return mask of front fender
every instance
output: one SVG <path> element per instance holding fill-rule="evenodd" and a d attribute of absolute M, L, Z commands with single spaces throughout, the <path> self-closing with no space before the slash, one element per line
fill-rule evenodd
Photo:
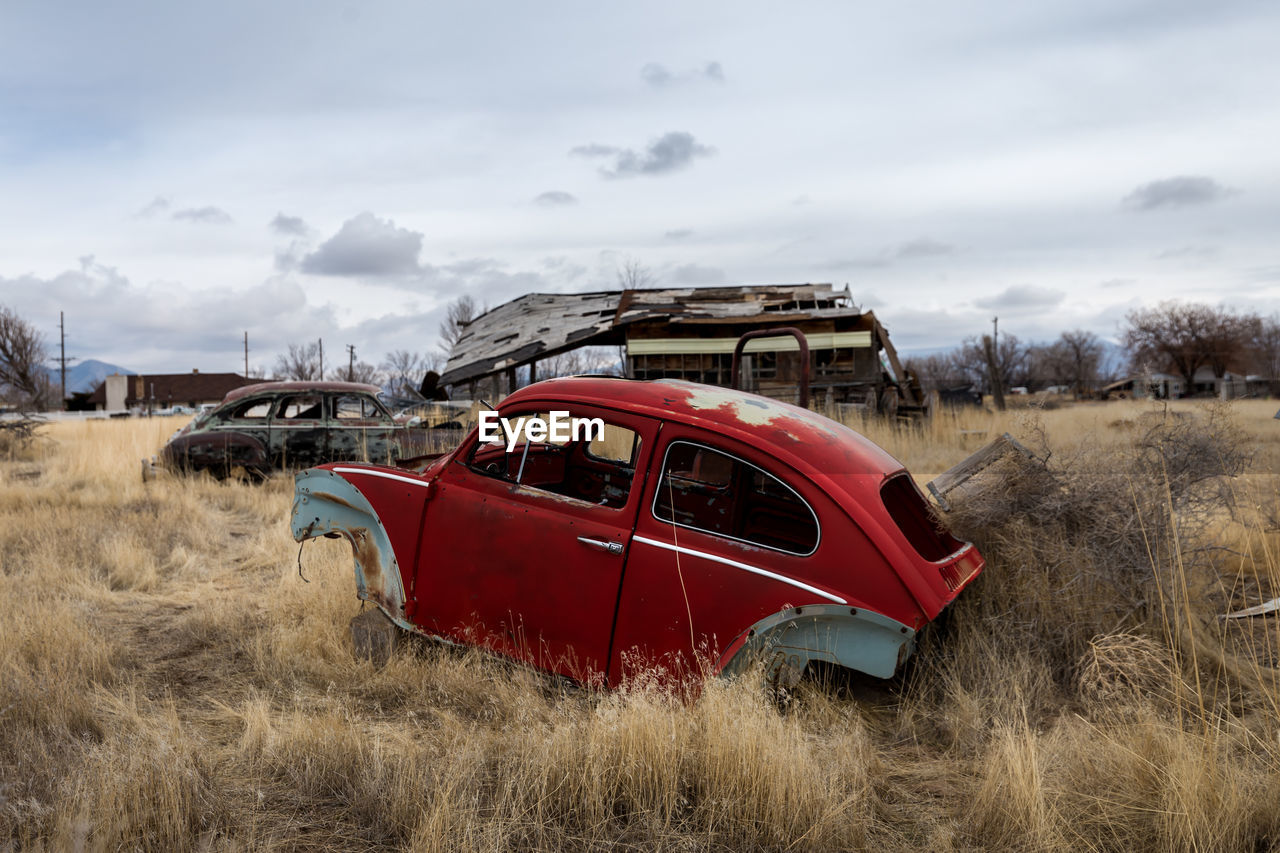
<path fill-rule="evenodd" d="M 410 631 L 416 630 L 405 617 L 405 593 L 399 566 L 385 528 L 371 504 L 357 488 L 339 474 L 320 468 L 311 468 L 295 475 L 295 493 L 291 517 L 291 530 L 295 541 L 301 542 L 322 536 L 341 536 L 352 546 L 358 598 L 375 603 L 397 626 Z"/>
<path fill-rule="evenodd" d="M 237 466 L 250 470 L 269 472 L 271 467 L 269 454 L 265 445 L 253 436 L 231 431 L 192 433 L 176 436 L 161 450 L 161 459 L 169 467 L 180 470 L 196 470 L 227 471 Z"/>
<path fill-rule="evenodd" d="M 874 611 L 842 605 L 824 604 L 790 608 L 760 620 L 731 643 L 719 662 L 721 675 L 737 675 L 759 662 L 763 662 L 769 682 L 791 687 L 796 683 L 810 661 L 826 661 L 882 678 L 890 678 L 914 649 L 915 631 L 908 626 Z"/>

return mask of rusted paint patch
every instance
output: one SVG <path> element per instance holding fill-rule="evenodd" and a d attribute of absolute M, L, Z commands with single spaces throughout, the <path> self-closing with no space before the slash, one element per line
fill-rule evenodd
<path fill-rule="evenodd" d="M 344 507 L 355 510 L 357 508 L 344 499 L 334 494 L 326 492 L 314 492 L 314 497 L 318 499 L 325 500 Z"/>
<path fill-rule="evenodd" d="M 296 476 L 291 528 L 296 541 L 339 534 L 352 546 L 354 573 L 359 597 L 377 604 L 391 620 L 401 627 L 413 630 L 404 613 L 405 594 L 396 557 L 377 514 L 359 489 L 340 475 L 321 469 L 311 469 Z"/>

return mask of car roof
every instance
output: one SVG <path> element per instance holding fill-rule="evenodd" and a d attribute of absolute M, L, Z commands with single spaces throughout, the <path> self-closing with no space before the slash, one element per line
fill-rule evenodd
<path fill-rule="evenodd" d="M 831 475 L 871 475 L 878 480 L 903 470 L 904 466 L 876 444 L 845 425 L 810 410 L 747 392 L 673 379 L 635 380 L 611 377 L 572 377 L 541 381 L 521 389 L 506 398 L 501 405 L 504 409 L 513 404 L 562 401 L 600 406 L 694 426 L 737 439 L 771 455 L 820 482 L 828 482 Z"/>
<path fill-rule="evenodd" d="M 375 394 L 381 390 L 378 386 L 362 383 L 334 381 L 275 381 L 243 386 L 228 393 L 223 399 L 223 403 L 234 401 L 254 394 L 266 392 L 272 393 L 291 392 L 363 392 Z"/>

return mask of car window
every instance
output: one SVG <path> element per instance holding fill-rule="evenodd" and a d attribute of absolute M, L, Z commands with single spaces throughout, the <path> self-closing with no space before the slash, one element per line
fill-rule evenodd
<path fill-rule="evenodd" d="M 381 419 L 383 414 L 373 400 L 365 395 L 350 394 L 333 397 L 333 418 L 340 420 Z"/>
<path fill-rule="evenodd" d="M 794 489 L 764 470 L 733 455 L 699 444 L 676 440 L 668 447 L 652 510 L 658 520 L 744 542 L 799 555 L 811 554 L 816 549 L 820 535 L 816 514 Z"/>
<path fill-rule="evenodd" d="M 636 454 L 639 448 L 639 437 L 633 430 L 605 422 L 603 434 L 592 439 L 585 448 L 585 453 L 592 459 L 604 462 L 610 462 L 628 467 L 633 467 Z"/>
<path fill-rule="evenodd" d="M 262 420 L 266 418 L 271 408 L 271 401 L 258 399 L 245 401 L 236 406 L 230 413 L 229 418 L 236 420 Z"/>
<path fill-rule="evenodd" d="M 553 426 L 553 418 L 547 411 L 508 415 L 510 435 L 488 443 L 478 440 L 463 458 L 472 469 L 487 476 L 609 508 L 622 508 L 627 502 L 635 476 L 634 460 L 639 452 L 640 437 L 634 430 L 602 419 L 580 424 L 575 434 L 573 426 L 544 429 L 538 425 Z M 527 436 L 531 427 L 535 433 L 531 441 Z"/>
<path fill-rule="evenodd" d="M 301 394 L 282 398 L 276 416 L 277 420 L 308 419 L 320 419 L 322 415 L 322 404 L 320 395 L 310 394 Z"/>

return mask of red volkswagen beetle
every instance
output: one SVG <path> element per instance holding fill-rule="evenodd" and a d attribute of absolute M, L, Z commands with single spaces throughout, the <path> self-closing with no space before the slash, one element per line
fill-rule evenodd
<path fill-rule="evenodd" d="M 913 649 L 915 633 L 954 599 L 985 565 L 977 550 L 941 528 L 903 465 L 853 430 L 813 412 L 750 394 L 680 381 L 568 378 L 538 382 L 507 397 L 454 451 L 412 468 L 334 462 L 297 474 L 291 529 L 298 542 L 324 535 L 345 537 L 353 547 L 357 592 L 399 628 L 457 643 L 474 644 L 573 679 L 614 686 L 654 669 L 674 679 L 709 672 L 734 673 L 759 660 L 775 683 L 794 684 L 809 662 L 822 661 L 889 678 Z"/>

